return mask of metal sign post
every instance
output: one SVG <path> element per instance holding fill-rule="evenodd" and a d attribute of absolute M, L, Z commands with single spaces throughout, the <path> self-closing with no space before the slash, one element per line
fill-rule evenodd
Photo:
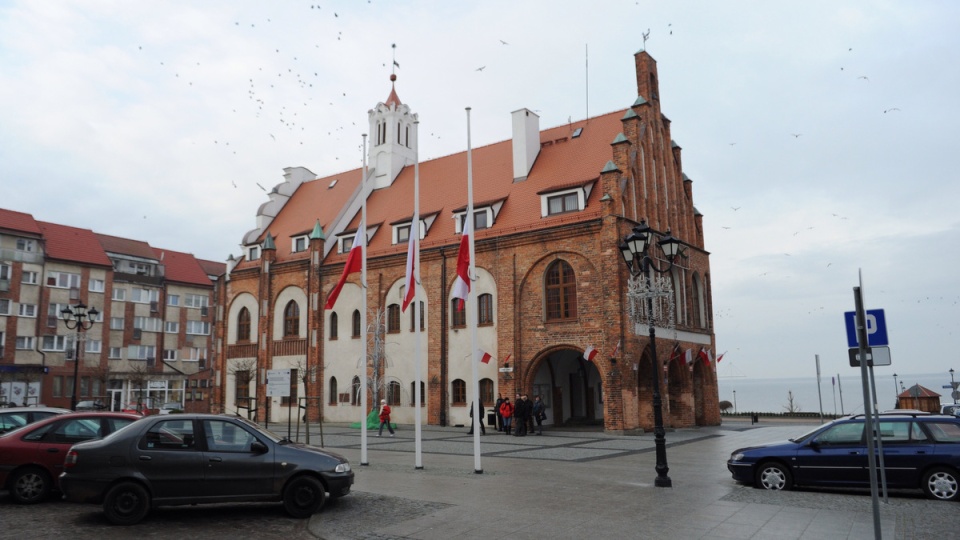
<path fill-rule="evenodd" d="M 268 398 L 275 397 L 290 397 L 291 373 L 291 369 L 274 369 L 272 370 L 267 370 L 267 377 L 266 394 Z M 291 411 L 292 407 L 288 407 L 288 433 L 287 438 L 290 439 L 291 431 Z"/>
<path fill-rule="evenodd" d="M 876 470 L 876 457 L 874 449 L 874 436 L 867 437 L 868 449 L 868 460 L 870 472 L 870 483 L 875 539 L 882 540 Z M 856 286 L 854 290 L 856 313 L 856 326 L 861 359 L 866 359 L 867 339 L 867 330 L 866 315 L 863 305 L 861 286 Z M 865 417 L 865 430 L 868 426 L 871 431 L 875 433 L 873 418 L 872 402 L 868 382 L 867 362 L 860 361 L 860 366 Z"/>

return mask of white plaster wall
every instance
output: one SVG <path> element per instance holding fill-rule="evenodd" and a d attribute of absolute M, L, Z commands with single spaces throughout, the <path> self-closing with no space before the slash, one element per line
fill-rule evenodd
<path fill-rule="evenodd" d="M 329 391 L 329 377 L 336 377 L 338 382 L 338 393 L 351 392 L 352 377 L 360 375 L 360 359 L 362 343 L 360 339 L 352 337 L 352 326 L 353 311 L 361 309 L 362 290 L 357 284 L 346 282 L 343 287 L 333 310 L 323 310 L 322 314 L 326 318 L 325 327 L 328 333 L 331 313 L 337 312 L 339 318 L 338 339 L 330 341 L 329 332 L 322 342 L 324 347 L 324 388 Z M 324 407 L 326 420 L 333 422 L 356 422 L 363 416 L 359 406 L 352 406 L 348 403 L 342 403 L 335 406 L 329 406 L 329 396 Z M 363 325 L 367 319 L 362 318 Z"/>
<path fill-rule="evenodd" d="M 451 329 L 449 337 L 449 363 L 447 395 L 452 399 L 452 382 L 458 378 L 466 382 L 467 405 L 463 406 L 449 406 L 448 420 L 451 425 L 460 424 L 469 425 L 469 403 L 475 400 L 471 361 L 471 333 L 469 329 L 470 311 L 467 311 L 467 328 Z M 500 322 L 497 318 L 497 309 L 498 301 L 495 282 L 492 275 L 481 267 L 475 269 L 479 278 L 471 284 L 470 300 L 464 308 L 471 311 L 476 315 L 479 295 L 487 293 L 493 295 L 494 325 L 478 328 L 478 347 L 495 358 L 488 364 L 478 363 L 478 379 L 489 378 L 494 381 L 493 393 L 495 397 L 498 392 L 497 384 L 499 363 L 510 351 L 497 351 L 497 328 Z M 485 409 L 494 404 L 484 403 Z"/>
<path fill-rule="evenodd" d="M 392 406 L 392 420 L 401 424 L 413 424 L 415 420 L 415 408 L 412 404 L 414 400 L 411 394 L 411 384 L 416 378 L 416 332 L 411 331 L 410 323 L 411 311 L 415 308 L 412 302 L 405 312 L 401 311 L 400 320 L 400 333 L 386 334 L 386 350 L 387 366 L 384 371 L 385 379 L 383 398 L 385 398 L 387 386 L 391 380 L 400 382 L 401 392 L 400 406 Z M 427 379 L 428 365 L 427 356 L 429 321 L 429 304 L 421 293 L 419 301 L 424 304 L 424 328 L 420 333 L 421 358 L 420 366 L 424 392 L 428 389 Z M 386 296 L 386 303 L 402 305 L 401 287 L 405 284 L 402 277 L 391 285 Z M 426 423 L 428 400 L 424 399 L 424 404 L 421 408 L 422 421 Z"/>

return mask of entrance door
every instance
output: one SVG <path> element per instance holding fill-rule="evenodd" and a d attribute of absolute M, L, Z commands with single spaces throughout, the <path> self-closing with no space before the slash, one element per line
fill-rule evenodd
<path fill-rule="evenodd" d="M 593 420 L 596 418 L 595 411 L 596 413 L 595 400 L 595 391 L 593 387 L 588 387 L 586 390 L 586 418 L 589 420 Z"/>
<path fill-rule="evenodd" d="M 122 389 L 109 389 L 108 391 L 110 399 L 109 398 L 110 406 L 110 410 L 116 412 L 122 411 L 123 407 L 122 393 Z"/>

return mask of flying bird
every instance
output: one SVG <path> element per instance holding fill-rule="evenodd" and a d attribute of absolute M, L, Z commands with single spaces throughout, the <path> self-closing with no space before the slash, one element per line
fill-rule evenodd
<path fill-rule="evenodd" d="M 796 138 L 799 138 L 802 134 L 800 133 L 792 133 L 790 134 Z"/>
<path fill-rule="evenodd" d="M 479 72 L 484 70 L 486 66 L 482 66 L 478 68 L 474 71 L 478 71 Z"/>
<path fill-rule="evenodd" d="M 262 190 L 266 192 L 267 191 L 261 184 L 257 183 L 255 184 Z"/>
<path fill-rule="evenodd" d="M 884 114 L 894 111 L 900 111 L 900 109 L 895 107 L 893 108 L 892 108 L 884 110 Z"/>
<path fill-rule="evenodd" d="M 501 39 L 502 40 L 499 40 L 502 45 L 508 45 L 510 44 L 505 41 Z"/>
<path fill-rule="evenodd" d="M 866 76 L 859 76 L 858 79 L 862 79 L 868 82 L 869 82 L 869 78 Z"/>

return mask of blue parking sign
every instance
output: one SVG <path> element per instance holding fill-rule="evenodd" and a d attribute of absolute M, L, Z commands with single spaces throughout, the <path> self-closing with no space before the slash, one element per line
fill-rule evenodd
<path fill-rule="evenodd" d="M 867 329 L 868 347 L 882 347 L 889 346 L 887 331 L 885 323 L 884 309 L 866 310 L 866 323 Z M 859 346 L 856 329 L 856 315 L 854 311 L 844 313 L 849 348 L 854 348 Z"/>

